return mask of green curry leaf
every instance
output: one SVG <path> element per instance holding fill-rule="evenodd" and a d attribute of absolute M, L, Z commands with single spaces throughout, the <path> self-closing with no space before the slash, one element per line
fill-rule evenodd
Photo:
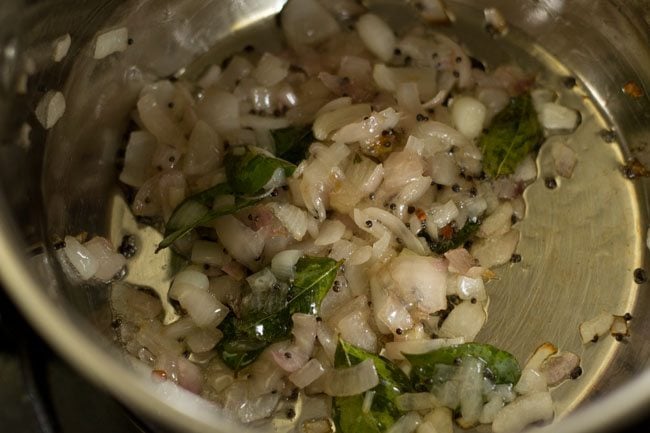
<path fill-rule="evenodd" d="M 487 344 L 473 343 L 465 343 L 435 350 L 427 353 L 415 355 L 404 355 L 412 366 L 410 377 L 412 382 L 416 388 L 425 388 L 430 389 L 432 384 L 445 382 L 449 377 L 449 371 L 448 366 L 453 366 L 459 360 L 465 357 L 472 357 L 482 360 L 486 365 L 486 369 L 489 370 L 496 384 L 516 384 L 521 374 L 521 369 L 515 357 L 509 353 Z"/>
<path fill-rule="evenodd" d="M 347 397 L 335 397 L 334 402 L 334 419 L 338 431 L 345 433 L 363 433 L 368 432 L 377 433 L 386 432 L 403 413 L 397 407 L 395 401 L 398 396 L 405 392 L 410 392 L 412 388 L 408 377 L 394 364 L 385 358 L 371 353 L 340 340 L 335 357 L 335 368 L 345 368 L 353 366 L 367 359 L 371 359 L 375 365 L 380 381 L 378 385 L 371 390 L 375 392 L 370 410 L 363 412 L 362 407 L 365 395 L 359 395 Z"/>
<path fill-rule="evenodd" d="M 238 370 L 255 361 L 262 351 L 271 344 L 289 337 L 291 330 L 291 316 L 296 313 L 311 314 L 317 314 L 323 299 L 332 286 L 341 263 L 329 258 L 307 256 L 300 259 L 296 265 L 294 283 L 289 287 L 287 296 L 287 292 L 278 287 L 268 294 L 267 304 L 275 305 L 274 311 L 251 310 L 242 312 L 240 319 L 231 314 L 226 318 L 220 327 L 224 335 L 217 348 L 224 362 L 232 369 Z"/>
<path fill-rule="evenodd" d="M 251 195 L 258 194 L 271 179 L 277 169 L 282 169 L 287 177 L 292 175 L 296 167 L 289 162 L 261 153 L 247 149 L 242 153 L 230 152 L 226 157 L 224 162 L 229 184 L 235 194 L 244 195 Z"/>
<path fill-rule="evenodd" d="M 538 150 L 544 137 L 543 131 L 534 108 L 531 96 L 527 93 L 510 99 L 509 105 L 496 115 L 487 131 L 480 139 L 479 146 L 483 154 L 483 168 L 486 173 L 493 178 L 514 173 L 517 166 L 529 153 Z"/>
<path fill-rule="evenodd" d="M 277 130 L 272 130 L 271 133 L 275 143 L 276 149 L 276 155 L 281 158 L 294 164 L 300 163 L 306 156 L 308 150 L 314 139 L 311 125 L 306 126 L 295 126 Z"/>

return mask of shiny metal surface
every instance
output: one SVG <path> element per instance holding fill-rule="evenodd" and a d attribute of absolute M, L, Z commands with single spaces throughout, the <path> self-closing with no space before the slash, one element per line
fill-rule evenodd
<path fill-rule="evenodd" d="M 470 51 L 489 64 L 512 57 L 528 68 L 543 69 L 540 80 L 552 84 L 569 74 L 579 79 L 577 89 L 561 91 L 562 102 L 580 110 L 584 123 L 568 143 L 578 154 L 579 163 L 572 179 L 562 179 L 555 191 L 543 187 L 549 157 L 545 149 L 539 156 L 540 179 L 527 190 L 528 217 L 518 225 L 523 235 L 518 251 L 523 261 L 497 269 L 498 279 L 489 284 L 491 302 L 487 327 L 478 337 L 511 351 L 521 360 L 546 340 L 582 356 L 584 376 L 555 390 L 558 418 L 566 418 L 547 428 L 557 432 L 599 431 L 638 412 L 650 403 L 650 373 L 646 372 L 650 351 L 650 296 L 647 285 L 634 283 L 633 269 L 647 266 L 648 180 L 624 179 L 619 168 L 630 155 L 650 163 L 650 48 L 650 5 L 645 1 L 531 0 L 447 1 L 458 20 L 448 32 L 460 31 Z M 16 23 L 14 33 L 0 33 L 0 42 L 21 52 L 68 31 L 73 35 L 73 51 L 62 65 L 46 69 L 32 78 L 28 95 L 14 98 L 5 84 L 0 107 L 3 144 L 0 148 L 0 169 L 3 189 L 0 225 L 0 272 L 14 299 L 37 329 L 79 370 L 158 423 L 192 432 L 243 431 L 187 395 L 157 389 L 122 358 L 107 338 L 106 292 L 100 287 L 75 287 L 63 279 L 51 257 L 45 267 L 53 271 L 43 280 L 21 253 L 29 245 L 51 246 L 53 238 L 83 230 L 105 234 L 112 225 L 114 241 L 135 227 L 121 206 L 109 206 L 115 176 L 114 159 L 126 124 L 127 112 L 148 74 L 168 76 L 191 64 L 197 71 L 206 60 L 223 56 L 252 34 L 259 39 L 272 30 L 273 16 L 282 7 L 283 0 L 220 1 L 178 0 L 142 0 L 127 2 L 39 2 L 23 21 L 9 18 L 11 7 L 0 19 Z M 634 315 L 629 342 L 619 343 L 610 337 L 595 344 L 581 345 L 577 325 L 603 310 Z M 107 64 L 91 60 L 86 43 L 98 28 L 125 22 L 135 42 L 123 56 Z M 64 89 L 69 109 L 59 125 L 46 137 L 30 114 L 39 96 L 38 86 Z M 481 9 L 488 6 L 498 6 L 514 29 L 497 50 L 480 26 Z M 388 0 L 365 2 L 399 26 L 407 24 L 415 12 Z M 16 146 L 16 131 L 24 120 L 33 124 L 32 146 Z M 1 85 L 17 65 L 10 48 L 0 63 Z M 635 81 L 646 90 L 642 98 L 631 98 L 620 90 L 627 81 Z M 598 134 L 604 128 L 614 128 L 618 139 L 606 144 Z M 152 285 L 164 287 L 165 260 L 160 261 L 160 281 Z M 152 278 L 135 272 L 130 278 Z M 156 233 L 144 235 L 153 244 Z M 14 14 L 23 14 L 18 1 Z"/>

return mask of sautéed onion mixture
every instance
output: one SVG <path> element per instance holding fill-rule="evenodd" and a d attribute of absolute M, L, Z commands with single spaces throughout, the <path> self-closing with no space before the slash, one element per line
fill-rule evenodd
<path fill-rule="evenodd" d="M 117 249 L 100 236 L 85 242 L 67 236 L 65 254 L 82 278 L 112 281 L 111 299 L 119 341 L 129 353 L 150 367 L 154 379 L 171 381 L 225 409 L 229 416 L 252 425 L 291 420 L 299 432 L 451 433 L 454 423 L 464 428 L 490 423 L 494 433 L 519 431 L 532 422 L 552 420 L 555 411 L 549 389 L 581 374 L 579 357 L 545 343 L 526 361 L 475 339 L 488 318 L 489 288 L 486 283 L 497 276 L 499 266 L 517 261 L 518 223 L 526 214 L 522 191 L 537 178 L 536 154 L 548 134 L 569 133 L 579 124 L 579 113 L 555 103 L 555 93 L 536 84 L 535 71 L 524 71 L 515 64 L 485 65 L 431 22 L 397 35 L 385 21 L 353 2 L 290 0 L 278 20 L 285 37 L 283 50 L 265 53 L 250 45 L 209 69 L 196 81 L 163 78 L 144 87 L 132 113 L 134 127 L 128 139 L 120 182 L 133 191 L 132 213 L 165 233 L 158 249 L 171 248 L 181 264 L 168 293 L 180 319 L 167 324 L 160 300 L 148 291 L 113 278 L 137 252 L 128 239 Z M 558 176 L 570 177 L 577 160 L 572 149 L 561 144 L 552 150 Z M 485 11 L 493 34 L 508 31 L 497 10 Z M 441 10 L 422 10 L 430 20 L 439 20 Z"/>

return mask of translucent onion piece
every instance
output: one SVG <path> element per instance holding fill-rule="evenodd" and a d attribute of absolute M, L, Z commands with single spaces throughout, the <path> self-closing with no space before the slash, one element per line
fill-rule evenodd
<path fill-rule="evenodd" d="M 396 38 L 391 28 L 380 18 L 373 14 L 365 14 L 358 19 L 356 26 L 359 36 L 369 50 L 380 59 L 385 62 L 389 61 L 392 57 L 396 44 Z"/>
<path fill-rule="evenodd" d="M 116 52 L 120 52 L 125 51 L 128 47 L 128 30 L 125 26 L 107 31 L 100 32 L 96 37 L 93 57 L 96 59 L 102 59 Z"/>
<path fill-rule="evenodd" d="M 427 257 L 407 255 L 402 255 L 392 260 L 390 264 L 390 275 L 396 283 L 400 294 L 407 302 L 416 304 L 423 312 L 432 313 L 446 309 L 447 302 L 446 298 L 447 276 L 446 264 L 443 260 L 431 257 Z M 460 335 L 450 335 L 455 337 Z"/>
<path fill-rule="evenodd" d="M 519 240 L 519 231 L 514 229 L 500 236 L 479 241 L 472 246 L 471 253 L 479 262 L 484 267 L 491 268 L 508 262 L 512 256 Z"/>
<path fill-rule="evenodd" d="M 434 394 L 427 392 L 422 392 L 420 393 L 403 393 L 396 398 L 395 403 L 398 408 L 403 411 L 418 411 L 429 410 L 441 406 L 440 401 L 436 398 Z"/>
<path fill-rule="evenodd" d="M 452 106 L 451 113 L 454 124 L 459 131 L 469 139 L 473 139 L 477 137 L 481 134 L 483 129 L 487 111 L 486 107 L 478 100 L 474 98 L 466 96 L 455 98 Z"/>
<path fill-rule="evenodd" d="M 112 279 L 123 269 L 126 264 L 126 260 L 124 256 L 114 251 L 114 249 L 110 242 L 104 238 L 100 237 L 95 237 L 88 241 L 84 245 L 92 256 L 98 261 L 98 268 L 94 274 L 94 277 L 100 280 L 107 281 Z"/>
<path fill-rule="evenodd" d="M 379 378 L 374 363 L 371 359 L 367 359 L 356 365 L 348 368 L 328 370 L 323 377 L 325 393 L 331 396 L 343 397 L 344 396 L 351 396 L 363 393 L 373 388 L 379 384 Z"/>
<path fill-rule="evenodd" d="M 538 392 L 517 398 L 516 400 L 503 408 L 495 417 L 492 426 L 493 433 L 516 433 L 521 431 L 528 425 L 534 422 L 541 421 L 546 421 L 552 419 L 554 415 L 554 406 L 549 392 Z"/>
<path fill-rule="evenodd" d="M 222 244 L 234 259 L 252 269 L 257 268 L 257 264 L 256 259 L 261 256 L 264 246 L 264 239 L 259 233 L 254 231 L 238 220 L 234 217 L 229 215 L 220 218 L 215 221 L 213 225 Z"/>
<path fill-rule="evenodd" d="M 83 280 L 87 280 L 93 277 L 99 268 L 98 258 L 92 255 L 89 250 L 78 242 L 77 239 L 71 236 L 66 236 L 64 240 L 65 244 L 64 251 L 69 262 Z"/>
<path fill-rule="evenodd" d="M 339 129 L 346 125 L 353 123 L 366 116 L 370 116 L 371 109 L 369 104 L 357 104 L 353 105 L 345 105 L 336 109 L 326 111 L 319 115 L 314 122 L 313 127 L 314 137 L 319 140 L 325 140 L 330 134 L 330 133 Z"/>
<path fill-rule="evenodd" d="M 183 291 L 180 295 L 178 300 L 181 305 L 187 312 L 197 326 L 202 328 L 215 327 L 221 323 L 229 313 L 229 309 L 218 301 L 209 291 L 194 288 L 192 289 Z"/>
<path fill-rule="evenodd" d="M 481 304 L 477 303 L 474 304 L 468 301 L 463 301 L 452 310 L 441 326 L 438 334 L 442 337 L 450 338 L 457 337 L 462 337 L 468 342 L 473 341 L 476 336 L 485 323 L 487 316 Z"/>
<path fill-rule="evenodd" d="M 579 326 L 579 331 L 583 344 L 594 341 L 608 333 L 615 317 L 610 313 L 606 312 L 603 312 L 593 318 L 582 322 Z"/>
<path fill-rule="evenodd" d="M 66 104 L 64 96 L 61 92 L 55 91 L 48 91 L 41 99 L 36 107 L 35 114 L 38 120 L 45 129 L 50 129 L 58 122 L 65 112 L 66 108 Z"/>
<path fill-rule="evenodd" d="M 316 0 L 290 0 L 284 7 L 280 17 L 283 30 L 288 43 L 294 50 L 300 52 L 303 45 L 314 45 L 324 41 L 333 35 L 337 33 L 340 29 L 334 17 Z"/>
<path fill-rule="evenodd" d="M 118 180 L 128 185 L 140 188 L 151 175 L 151 161 L 156 150 L 156 140 L 154 136 L 145 131 L 135 131 L 130 134 L 126 149 L 124 161 L 124 166 Z"/>
<path fill-rule="evenodd" d="M 327 220 L 323 222 L 320 228 L 318 237 L 314 241 L 315 245 L 323 246 L 324 245 L 330 245 L 341 239 L 346 229 L 345 225 L 338 220 Z"/>
<path fill-rule="evenodd" d="M 387 433 L 411 433 L 415 431 L 418 427 L 421 424 L 422 420 L 419 414 L 415 412 L 410 412 L 403 416 L 398 419 L 387 431 Z"/>
<path fill-rule="evenodd" d="M 310 384 L 322 376 L 325 372 L 325 370 L 319 361 L 315 359 L 311 359 L 299 370 L 289 375 L 289 380 L 295 385 L 300 388 L 303 388 Z"/>

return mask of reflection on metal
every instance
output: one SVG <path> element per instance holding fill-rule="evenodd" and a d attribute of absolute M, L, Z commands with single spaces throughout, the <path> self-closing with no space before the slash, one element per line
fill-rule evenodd
<path fill-rule="evenodd" d="M 127 261 L 127 274 L 123 281 L 136 286 L 146 287 L 155 291 L 161 299 L 165 313 L 164 324 L 170 324 L 179 318 L 168 299 L 168 293 L 171 281 L 171 268 L 172 253 L 170 248 L 164 249 L 156 253 L 155 251 L 159 243 L 163 238 L 162 233 L 150 226 L 138 224 L 128 205 L 121 194 L 115 193 L 111 199 L 110 238 L 113 245 L 120 245 L 124 236 L 132 235 L 136 238 L 137 253 Z"/>

